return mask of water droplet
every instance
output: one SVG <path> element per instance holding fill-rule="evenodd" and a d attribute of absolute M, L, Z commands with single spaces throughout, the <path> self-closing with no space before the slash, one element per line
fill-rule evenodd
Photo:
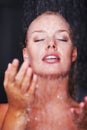
<path fill-rule="evenodd" d="M 27 122 L 30 122 L 30 118 L 29 119 L 28 117 Z"/>
<path fill-rule="evenodd" d="M 28 113 L 31 109 L 32 108 L 27 108 L 27 111 Z"/>
<path fill-rule="evenodd" d="M 57 94 L 57 98 L 62 100 L 62 96 L 58 95 Z"/>
<path fill-rule="evenodd" d="M 35 117 L 36 122 L 38 119 L 38 117 Z"/>

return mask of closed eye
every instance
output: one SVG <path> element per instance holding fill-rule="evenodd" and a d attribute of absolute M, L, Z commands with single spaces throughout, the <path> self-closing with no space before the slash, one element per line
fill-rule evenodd
<path fill-rule="evenodd" d="M 66 42 L 69 40 L 66 39 L 56 39 L 60 41 Z"/>
<path fill-rule="evenodd" d="M 38 42 L 43 41 L 46 39 L 35 39 L 34 42 Z"/>

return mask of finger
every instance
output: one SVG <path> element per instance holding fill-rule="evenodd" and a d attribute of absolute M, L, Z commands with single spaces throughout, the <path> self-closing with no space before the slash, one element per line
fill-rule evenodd
<path fill-rule="evenodd" d="M 17 59 L 14 59 L 9 70 L 9 81 L 10 83 L 14 81 L 16 73 L 17 73 L 19 62 Z"/>
<path fill-rule="evenodd" d="M 83 103 L 84 101 L 84 114 L 86 114 L 87 116 L 87 96 L 85 96 L 84 99 Z"/>
<path fill-rule="evenodd" d="M 75 116 L 77 117 L 79 113 L 77 108 L 70 108 L 71 113 Z"/>
<path fill-rule="evenodd" d="M 71 108 L 71 110 L 72 116 L 74 121 L 78 123 L 83 119 L 85 112 L 85 107 L 84 102 L 80 102 L 79 105 L 79 107 L 77 108 Z"/>
<path fill-rule="evenodd" d="M 85 103 L 84 102 L 80 102 L 79 105 L 80 109 L 83 109 L 85 105 Z"/>
<path fill-rule="evenodd" d="M 87 115 L 87 103 L 86 102 L 82 102 L 81 104 L 80 102 L 80 107 L 81 111 L 80 109 L 81 113 L 83 113 L 83 115 Z"/>
<path fill-rule="evenodd" d="M 11 63 L 9 63 L 6 71 L 5 70 L 4 81 L 4 87 L 6 88 L 8 84 L 9 78 L 9 72 L 11 67 Z"/>
<path fill-rule="evenodd" d="M 32 69 L 29 67 L 27 70 L 26 74 L 24 78 L 21 86 L 22 90 L 23 93 L 27 92 L 27 91 L 30 87 L 31 82 L 32 78 Z"/>
<path fill-rule="evenodd" d="M 87 96 L 85 96 L 84 99 L 85 100 L 87 101 Z"/>
<path fill-rule="evenodd" d="M 20 87 L 22 83 L 22 79 L 23 80 L 25 75 L 28 68 L 29 62 L 27 61 L 25 61 L 22 65 L 20 69 L 15 78 L 15 84 Z"/>
<path fill-rule="evenodd" d="M 78 108 L 72 108 L 70 109 L 72 116 L 72 118 L 75 123 L 79 123 L 80 118 L 79 117 L 79 113 L 77 109 Z"/>
<path fill-rule="evenodd" d="M 87 96 L 84 97 L 85 101 L 87 101 Z"/>
<path fill-rule="evenodd" d="M 85 96 L 84 99 L 85 104 L 87 105 L 87 96 Z"/>
<path fill-rule="evenodd" d="M 29 66 L 30 68 L 30 64 L 29 57 L 27 56 L 24 57 L 24 62 L 29 62 Z"/>
<path fill-rule="evenodd" d="M 31 85 L 29 91 L 28 89 L 29 96 L 33 96 L 35 92 L 37 81 L 37 75 L 35 74 L 33 74 L 33 77 Z"/>
<path fill-rule="evenodd" d="M 79 115 L 81 115 L 83 112 L 85 107 L 85 103 L 84 102 L 80 102 L 79 104 L 79 108 L 75 109 L 75 112 Z"/>

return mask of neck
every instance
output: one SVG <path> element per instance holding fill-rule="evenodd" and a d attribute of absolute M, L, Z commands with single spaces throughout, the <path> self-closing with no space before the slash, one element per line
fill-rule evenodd
<path fill-rule="evenodd" d="M 42 103 L 42 102 L 44 103 L 55 100 L 56 98 L 58 102 L 59 101 L 63 100 L 62 101 L 64 102 L 68 100 L 69 100 L 70 95 L 69 94 L 68 87 L 68 83 L 69 79 L 67 75 L 66 77 L 55 78 L 51 78 L 47 77 L 49 78 L 45 77 L 47 78 L 39 77 L 38 80 L 37 87 L 35 95 L 37 100 L 38 101 Z"/>

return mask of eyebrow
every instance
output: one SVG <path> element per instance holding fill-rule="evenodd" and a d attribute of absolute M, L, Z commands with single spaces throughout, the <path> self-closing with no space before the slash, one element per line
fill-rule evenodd
<path fill-rule="evenodd" d="M 46 31 L 42 30 L 36 30 L 32 32 L 31 33 L 31 34 L 36 33 L 46 33 Z"/>
<path fill-rule="evenodd" d="M 56 32 L 64 32 L 71 33 L 69 31 L 62 29 L 61 29 Z"/>
<path fill-rule="evenodd" d="M 31 32 L 31 34 L 34 33 L 46 33 L 46 31 L 42 30 L 34 30 L 36 31 Z M 69 35 L 70 33 L 71 32 L 63 29 L 61 29 L 59 30 L 55 31 L 60 33 L 64 32 L 67 32 Z"/>

